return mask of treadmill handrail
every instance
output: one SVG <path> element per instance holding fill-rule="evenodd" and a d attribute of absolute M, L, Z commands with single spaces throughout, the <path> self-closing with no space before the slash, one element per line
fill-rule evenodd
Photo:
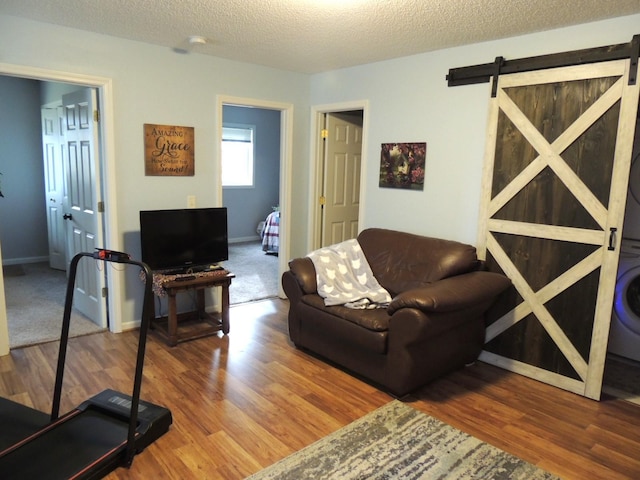
<path fill-rule="evenodd" d="M 152 274 L 150 269 L 145 263 L 133 260 L 126 254 L 101 249 L 93 253 L 82 252 L 75 255 L 70 263 L 69 276 L 66 294 L 55 383 L 51 414 L 51 421 L 56 420 L 59 416 L 62 386 L 65 367 L 70 325 L 70 321 L 78 262 L 84 257 L 89 257 L 100 261 L 127 264 L 138 266 L 144 271 L 145 279 L 145 286 L 142 311 L 133 389 L 132 394 L 125 462 L 127 466 L 131 464 L 135 455 L 135 439 L 143 371 L 146 348 L 146 342 L 150 324 L 151 307 L 153 299 L 152 286 Z"/>

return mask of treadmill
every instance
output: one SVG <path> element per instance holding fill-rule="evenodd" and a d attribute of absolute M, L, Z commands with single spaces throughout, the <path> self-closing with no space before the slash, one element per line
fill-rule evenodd
<path fill-rule="evenodd" d="M 66 295 L 51 415 L 0 397 L 0 477 L 5 480 L 14 479 L 99 479 L 121 466 L 130 467 L 135 455 L 169 430 L 172 420 L 171 412 L 166 408 L 140 400 L 142 377 L 147 335 L 151 319 L 152 285 L 152 273 L 146 264 L 132 260 L 128 254 L 98 248 L 94 253 L 78 253 L 71 261 Z M 66 414 L 59 415 L 60 401 L 69 335 L 70 319 L 78 262 L 85 257 L 101 261 L 134 265 L 142 268 L 146 280 L 133 389 L 131 395 L 108 389 L 94 396 Z"/>

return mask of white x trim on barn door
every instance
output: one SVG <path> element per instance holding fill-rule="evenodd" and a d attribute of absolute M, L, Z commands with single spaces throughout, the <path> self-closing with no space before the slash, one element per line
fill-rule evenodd
<path fill-rule="evenodd" d="M 483 187 L 484 193 L 481 209 L 478 251 L 483 259 L 489 253 L 493 260 L 512 281 L 522 301 L 487 325 L 486 343 L 533 314 L 577 374 L 580 380 L 573 378 L 488 351 L 482 353 L 480 359 L 592 398 L 599 398 L 606 348 L 618 257 L 619 239 L 612 232 L 621 231 L 632 146 L 634 128 L 638 97 L 638 87 L 628 85 L 627 76 L 628 60 L 501 76 L 496 98 L 492 100 Z M 566 84 L 593 78 L 611 78 L 618 79 L 553 141 L 549 142 L 510 97 L 507 90 L 543 84 Z M 493 217 L 547 168 L 551 170 L 595 222 L 594 228 L 537 223 Z M 617 138 L 608 206 L 604 205 L 568 163 L 561 155 L 618 102 L 622 102 L 617 123 Z M 496 238 L 495 233 L 594 246 L 595 250 L 536 291 Z M 600 278 L 591 346 L 587 359 L 582 355 L 546 306 L 548 302 L 599 268 Z M 491 198 L 494 169 L 494 157 L 498 140 L 498 118 L 501 111 L 538 155 Z"/>

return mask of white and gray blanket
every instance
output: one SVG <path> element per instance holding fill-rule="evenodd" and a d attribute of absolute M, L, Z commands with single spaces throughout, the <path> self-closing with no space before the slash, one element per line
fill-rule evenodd
<path fill-rule="evenodd" d="M 312 260 L 315 268 L 318 292 L 327 306 L 338 305 L 343 305 L 349 308 L 367 309 L 376 308 L 386 308 L 391 300 L 389 293 L 380 285 L 374 276 L 361 248 L 356 239 L 352 239 L 340 243 L 319 249 L 306 255 Z"/>

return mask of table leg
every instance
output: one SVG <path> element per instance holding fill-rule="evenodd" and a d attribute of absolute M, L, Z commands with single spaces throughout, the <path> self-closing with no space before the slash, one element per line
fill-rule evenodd
<path fill-rule="evenodd" d="M 150 302 L 149 308 L 150 308 L 150 319 L 149 330 L 153 330 L 155 326 L 156 317 L 155 304 L 155 295 L 154 295 Z"/>
<path fill-rule="evenodd" d="M 173 294 L 169 293 L 168 298 L 168 306 L 167 329 L 167 341 L 170 346 L 176 346 L 178 342 L 177 333 L 177 314 L 176 299 L 176 295 L 174 292 Z"/>
<path fill-rule="evenodd" d="M 196 291 L 196 308 L 197 314 L 199 319 L 203 319 L 206 315 L 205 310 L 205 288 L 197 288 Z"/>
<path fill-rule="evenodd" d="M 222 330 L 223 334 L 228 334 L 230 330 L 229 313 L 229 281 L 221 285 L 222 291 L 221 321 L 222 325 Z"/>

